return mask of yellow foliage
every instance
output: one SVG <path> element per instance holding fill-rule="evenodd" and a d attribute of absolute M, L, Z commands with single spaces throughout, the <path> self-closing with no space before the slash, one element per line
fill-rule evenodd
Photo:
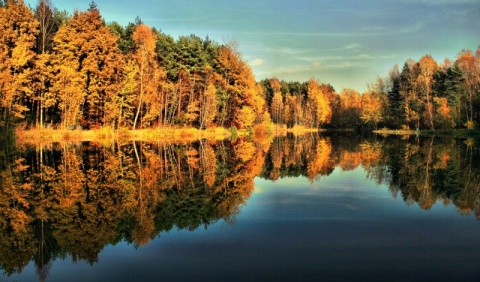
<path fill-rule="evenodd" d="M 246 162 L 250 160 L 253 156 L 256 150 L 255 146 L 252 142 L 244 140 L 243 140 L 236 144 L 234 148 L 234 153 L 236 157 L 237 158 L 244 162 Z"/>
<path fill-rule="evenodd" d="M 322 139 L 317 142 L 316 148 L 313 155 L 310 159 L 307 164 L 307 174 L 310 181 L 316 180 L 317 175 L 325 170 L 329 167 L 330 156 L 332 149 L 329 139 Z"/>

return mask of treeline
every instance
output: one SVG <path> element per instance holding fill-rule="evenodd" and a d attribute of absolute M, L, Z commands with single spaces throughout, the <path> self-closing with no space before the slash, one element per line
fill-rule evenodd
<path fill-rule="evenodd" d="M 79 125 L 87 129 L 103 126 L 137 128 L 177 125 L 200 127 L 219 126 L 244 128 L 270 121 L 261 87 L 257 84 L 250 68 L 242 58 L 234 43 L 221 45 L 207 38 L 202 39 L 194 35 L 181 37 L 177 40 L 144 24 L 138 19 L 124 28 L 116 22 L 105 24 L 96 5 L 92 3 L 87 11 L 75 11 L 72 16 L 52 9 L 48 1 L 44 0 L 32 11 L 20 0 L 9 0 L 0 10 L 0 51 L 2 55 L 0 59 L 0 114 L 5 124 L 14 121 L 25 122 L 27 126 L 38 126 L 54 125 L 65 128 Z"/>
<path fill-rule="evenodd" d="M 429 55 L 424 56 L 417 62 L 411 59 L 406 61 L 401 71 L 395 66 L 389 73 L 386 91 L 380 92 L 386 101 L 382 108 L 383 115 L 380 120 L 387 126 L 391 128 L 417 128 L 434 130 L 439 129 L 466 128 L 471 129 L 478 127 L 480 120 L 480 46 L 474 54 L 469 50 L 463 50 L 459 53 L 457 58 L 453 63 L 447 58 L 443 64 L 439 64 Z M 377 91 L 381 91 L 381 87 L 377 87 Z"/>
<path fill-rule="evenodd" d="M 464 50 L 459 53 L 457 59 L 453 62 L 447 59 L 443 64 L 439 64 L 429 55 L 423 56 L 418 62 L 411 59 L 407 60 L 401 70 L 395 65 L 386 78 L 378 78 L 375 82 L 368 85 L 368 92 L 360 93 L 352 89 L 344 89 L 338 95 L 330 84 L 315 84 L 314 80 L 304 83 L 279 81 L 275 78 L 261 81 L 266 93 L 266 98 L 272 119 L 276 123 L 284 123 L 290 126 L 299 124 L 314 127 L 321 125 L 332 128 L 375 129 L 382 127 L 393 129 L 445 129 L 476 128 L 480 123 L 480 48 L 474 53 L 469 50 Z"/>
<path fill-rule="evenodd" d="M 82 127 L 88 129 L 103 127 L 134 129 L 179 126 L 202 128 L 219 126 L 243 129 L 261 125 L 265 128 L 273 123 L 293 126 L 364 129 L 383 127 L 394 129 L 434 129 L 473 128 L 479 124 L 480 100 L 480 48 L 475 54 L 467 50 L 461 52 L 455 62 L 447 61 L 441 66 L 430 56 L 424 56 L 417 62 L 408 59 L 401 71 L 395 66 L 387 78 L 380 78 L 369 86 L 369 91 L 361 94 L 350 88 L 337 94 L 331 85 L 319 82 L 313 78 L 306 82 L 287 82 L 272 78 L 257 83 L 251 69 L 238 51 L 235 43 L 222 44 L 193 35 L 174 38 L 144 24 L 139 18 L 124 27 L 115 22 L 106 24 L 93 1 L 87 11 L 74 11 L 73 15 L 53 9 L 48 0 L 43 0 L 33 9 L 26 7 L 22 0 L 0 1 L 0 126 L 15 123 L 28 127 L 54 126 L 58 128 Z"/>

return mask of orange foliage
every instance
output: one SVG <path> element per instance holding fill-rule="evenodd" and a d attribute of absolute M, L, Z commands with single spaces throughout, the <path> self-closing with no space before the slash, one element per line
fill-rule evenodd
<path fill-rule="evenodd" d="M 365 142 L 360 145 L 362 150 L 361 151 L 362 166 L 365 168 L 369 168 L 372 165 L 379 161 L 382 155 L 382 148 L 380 144 L 378 143 L 371 143 Z"/>
<path fill-rule="evenodd" d="M 254 143 L 249 141 L 244 140 L 240 140 L 239 143 L 236 144 L 234 148 L 234 153 L 235 157 L 239 159 L 243 162 L 246 162 L 250 160 L 253 156 L 256 150 Z"/>
<path fill-rule="evenodd" d="M 23 100 L 32 95 L 30 80 L 31 67 L 35 56 L 34 49 L 38 32 L 38 21 L 34 18 L 33 14 L 22 1 L 15 1 L 9 0 L 6 7 L 0 7 L 0 107 L 6 110 L 6 120 L 8 121 L 11 116 L 18 118 L 25 118 L 24 113 L 29 109 L 23 105 Z"/>
<path fill-rule="evenodd" d="M 216 178 L 217 160 L 215 151 L 211 145 L 207 144 L 206 144 L 202 152 L 201 157 L 201 161 L 203 169 L 203 179 L 207 187 L 211 187 L 215 184 Z"/>
<path fill-rule="evenodd" d="M 321 125 L 329 122 L 331 118 L 332 113 L 330 105 L 328 100 L 322 90 L 322 88 L 315 79 L 311 78 L 308 83 L 308 97 L 311 104 L 310 104 L 313 115 L 312 119 L 311 128 L 318 127 Z"/>
<path fill-rule="evenodd" d="M 320 139 L 317 143 L 316 148 L 312 155 L 308 161 L 307 166 L 307 175 L 310 181 L 316 180 L 318 174 L 323 172 L 331 166 L 329 166 L 330 160 L 330 156 L 332 149 L 331 143 L 330 143 L 329 139 Z"/>
<path fill-rule="evenodd" d="M 340 157 L 339 163 L 338 165 L 345 171 L 349 171 L 354 169 L 360 165 L 362 161 L 362 153 L 360 152 L 355 152 L 343 151 Z"/>

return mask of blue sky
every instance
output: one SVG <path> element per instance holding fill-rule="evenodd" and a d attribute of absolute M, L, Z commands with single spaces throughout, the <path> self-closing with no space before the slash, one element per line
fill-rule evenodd
<path fill-rule="evenodd" d="M 177 38 L 182 35 L 195 34 L 202 37 L 208 36 L 221 44 L 235 39 L 239 44 L 239 49 L 254 71 L 257 80 L 270 77 L 286 80 L 306 81 L 312 76 L 322 82 L 332 84 L 339 93 L 344 88 L 353 88 L 361 92 L 366 90 L 367 83 L 373 82 L 377 76 L 386 76 L 394 64 L 402 65 L 409 58 L 417 59 L 426 54 L 431 54 L 440 64 L 447 57 L 453 60 L 462 49 L 476 50 L 480 42 L 480 0 L 328 0 L 324 1 L 304 0 L 225 0 L 221 1 L 207 0 L 134 0 L 95 0 L 106 22 L 116 21 L 123 25 L 133 22 L 137 15 L 147 24 Z M 59 9 L 71 12 L 75 9 L 86 10 L 91 0 L 62 1 L 52 0 L 52 4 Z M 38 0 L 25 0 L 28 5 L 35 6 Z"/>

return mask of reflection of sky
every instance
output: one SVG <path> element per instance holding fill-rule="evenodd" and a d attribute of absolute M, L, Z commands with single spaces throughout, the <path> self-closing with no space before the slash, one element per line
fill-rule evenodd
<path fill-rule="evenodd" d="M 287 178 L 274 182 L 257 178 L 255 183 L 260 191 L 247 202 L 247 207 L 238 218 L 247 217 L 251 220 L 272 222 L 281 221 L 303 221 L 321 224 L 325 222 L 338 221 L 352 222 L 371 221 L 374 217 L 376 221 L 413 216 L 422 216 L 436 214 L 454 218 L 458 216 L 453 205 L 446 208 L 439 202 L 429 211 L 423 211 L 416 205 L 406 209 L 406 204 L 399 195 L 396 200 L 385 185 L 378 186 L 366 179 L 364 171 L 361 167 L 347 173 L 338 168 L 331 175 L 322 177 L 311 184 L 307 178 Z"/>
<path fill-rule="evenodd" d="M 137 15 L 146 23 L 173 36 L 195 34 L 203 37 L 208 36 L 218 42 L 237 40 L 244 57 L 252 66 L 257 79 L 274 76 L 286 80 L 307 81 L 312 75 L 323 82 L 331 83 L 338 92 L 345 87 L 364 91 L 367 83 L 373 82 L 377 76 L 385 76 L 395 63 L 401 65 L 410 57 L 417 59 L 426 54 L 430 54 L 440 63 L 446 56 L 452 59 L 463 49 L 476 49 L 480 41 L 480 20 L 480 2 L 476 0 L 364 0 L 360 1 L 348 0 L 265 0 L 261 1 L 251 0 L 185 0 L 179 1 L 157 0 L 95 0 L 107 22 L 116 21 L 123 25 L 133 22 Z M 61 10 L 65 9 L 70 12 L 75 8 L 86 10 L 91 0 L 64 1 L 52 0 L 53 4 Z M 35 6 L 38 0 L 26 0 L 25 3 Z"/>
<path fill-rule="evenodd" d="M 344 172 L 337 168 L 331 175 L 322 177 L 313 183 L 304 178 L 286 178 L 273 182 L 256 178 L 255 183 L 257 189 L 236 217 L 235 223 L 216 222 L 206 230 L 201 227 L 193 232 L 177 230 L 162 234 L 147 245 L 137 249 L 125 243 L 106 247 L 99 257 L 99 263 L 90 266 L 83 262 L 72 265 L 69 260 L 54 262 L 47 281 L 310 281 L 328 280 L 357 281 L 363 280 L 414 281 L 475 281 L 480 275 L 480 223 L 472 216 L 468 217 L 460 216 L 452 205 L 445 207 L 439 202 L 429 211 L 421 210 L 416 204 L 408 207 L 401 198 L 393 199 L 386 186 L 378 186 L 367 180 L 362 169 Z M 32 281 L 21 277 L 12 277 L 11 281 Z M 35 274 L 29 265 L 27 272 Z"/>

